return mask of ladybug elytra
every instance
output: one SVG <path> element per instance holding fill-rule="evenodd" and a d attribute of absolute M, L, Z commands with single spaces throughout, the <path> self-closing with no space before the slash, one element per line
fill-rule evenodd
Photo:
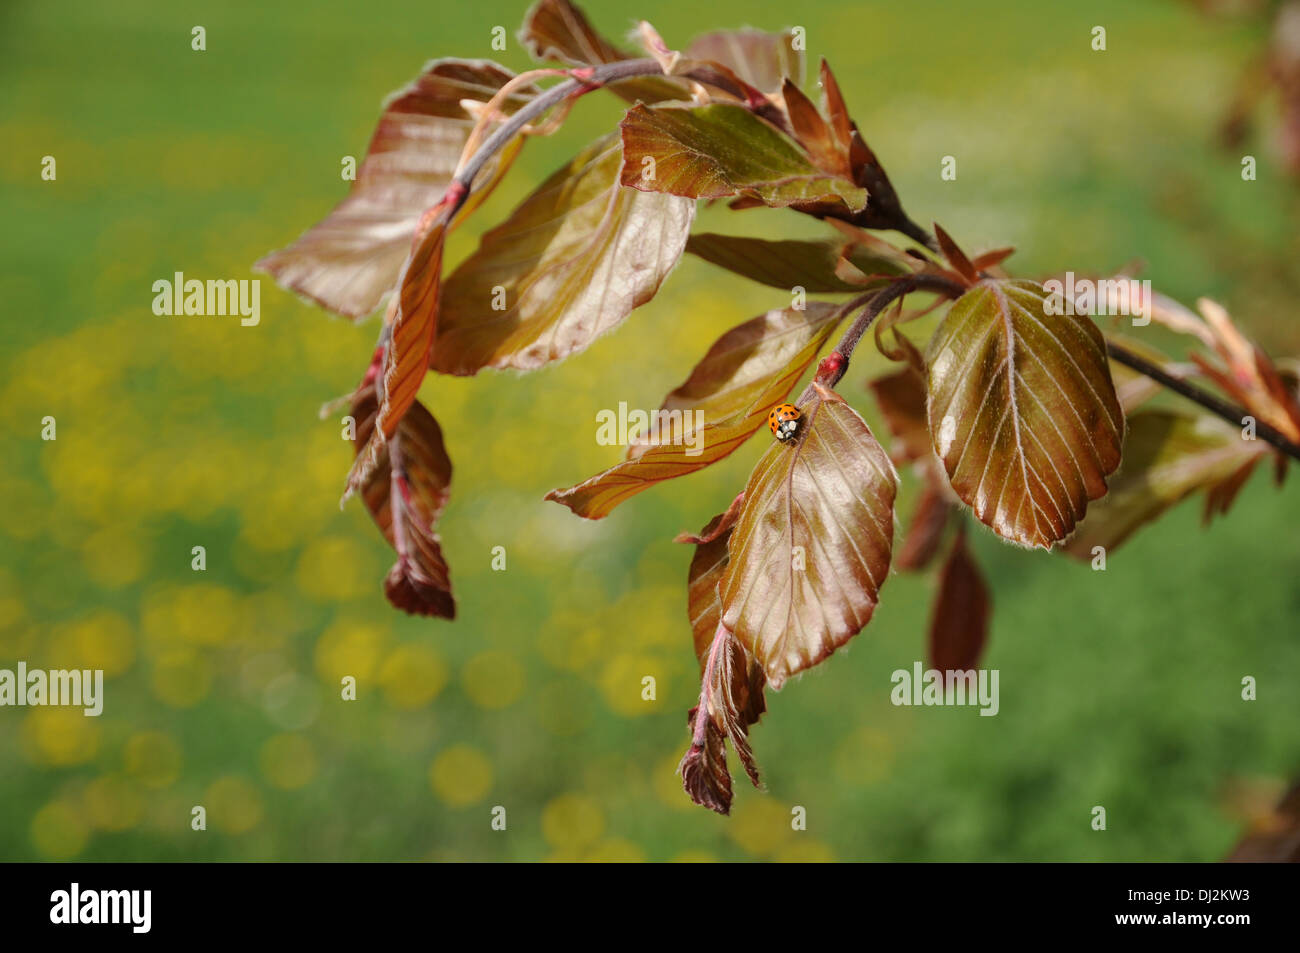
<path fill-rule="evenodd" d="M 772 409 L 769 415 L 768 422 L 769 427 L 775 438 L 779 441 L 785 442 L 790 440 L 797 434 L 801 413 L 793 404 L 783 403 Z"/>

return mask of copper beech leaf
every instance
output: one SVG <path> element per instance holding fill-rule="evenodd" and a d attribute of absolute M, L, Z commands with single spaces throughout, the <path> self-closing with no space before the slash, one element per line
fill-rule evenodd
<path fill-rule="evenodd" d="M 964 532 L 957 532 L 948 555 L 939 573 L 938 586 L 931 619 L 928 642 L 930 667 L 942 671 L 967 671 L 977 667 L 987 641 L 991 602 L 987 586 L 980 570 L 969 551 Z"/>
<path fill-rule="evenodd" d="M 928 475 L 921 485 L 920 494 L 916 501 L 900 547 L 894 560 L 895 566 L 901 571 L 919 571 L 927 568 L 938 553 L 945 530 L 958 506 L 951 498 L 951 493 L 937 478 Z"/>
<path fill-rule="evenodd" d="M 922 376 L 908 366 L 901 370 L 872 380 L 869 384 L 888 429 L 896 442 L 891 455 L 898 463 L 932 460 L 926 410 L 926 383 Z"/>
<path fill-rule="evenodd" d="M 502 223 L 485 234 L 478 249 L 445 280 L 436 338 L 431 351 L 431 368 L 447 374 L 471 375 L 486 367 L 531 370 L 578 352 L 652 297 L 683 251 L 694 214 L 694 203 L 684 198 L 620 188 L 618 175 L 623 162 L 618 136 L 611 135 L 597 141 L 549 178 Z"/>
<path fill-rule="evenodd" d="M 714 517 L 698 535 L 681 535 L 677 540 L 697 545 L 688 575 L 688 608 L 702 681 L 699 703 L 687 715 L 693 740 L 679 767 L 685 789 L 694 802 L 723 814 L 729 813 L 732 797 L 731 780 L 725 757 L 725 741 L 730 740 L 754 785 L 759 785 L 759 775 L 748 740 L 748 730 L 765 713 L 765 676 L 761 667 L 720 622 L 721 606 L 717 588 L 728 563 L 728 541 L 745 499 L 741 493 L 724 514 Z"/>
<path fill-rule="evenodd" d="M 785 290 L 801 287 L 810 294 L 850 292 L 886 282 L 893 277 L 910 273 L 912 269 L 905 254 L 884 242 L 865 234 L 862 242 L 837 237 L 818 241 L 792 240 L 771 240 L 709 233 L 691 235 L 687 245 L 687 251 L 713 264 L 760 283 Z M 840 260 L 846 260 L 868 279 L 864 282 L 844 280 L 836 271 Z"/>
<path fill-rule="evenodd" d="M 688 614 L 690 619 L 696 656 L 701 668 L 706 664 L 706 657 L 715 636 L 721 612 L 721 606 L 717 590 L 728 561 L 728 543 L 732 529 L 743 505 L 744 493 L 737 495 L 727 511 L 713 518 L 699 534 L 680 534 L 675 541 L 696 546 L 688 574 Z"/>
<path fill-rule="evenodd" d="M 774 310 L 730 330 L 715 342 L 687 380 L 666 397 L 661 413 L 682 428 L 672 432 L 677 441 L 629 447 L 629 459 L 570 488 L 554 490 L 545 497 L 588 519 L 601 519 L 628 498 L 663 481 L 696 472 L 729 455 L 764 424 L 772 406 L 783 399 L 816 356 L 838 324 L 842 313 L 837 306 L 822 302 L 809 302 L 804 309 Z M 704 427 L 695 428 L 696 411 L 703 415 Z M 660 427 L 661 434 L 672 428 Z"/>
<path fill-rule="evenodd" d="M 726 65 L 739 79 L 765 93 L 771 94 L 780 91 L 786 79 L 801 82 L 804 71 L 804 53 L 795 48 L 793 32 L 771 33 L 749 28 L 743 28 L 738 30 L 720 31 L 702 35 L 692 40 L 685 53 L 688 59 L 711 61 Z"/>
<path fill-rule="evenodd" d="M 331 213 L 291 245 L 262 258 L 255 267 L 272 275 L 280 284 L 340 314 L 356 319 L 371 315 L 394 286 L 422 214 L 437 201 L 451 181 L 474 120 L 461 104 L 463 100 L 488 102 L 514 74 L 486 60 L 443 59 L 432 62 L 412 84 L 389 97 L 348 196 Z M 476 189 L 482 190 L 512 160 L 523 140 L 516 140 L 481 173 Z M 500 108 L 509 113 L 528 101 L 537 91 L 531 87 L 509 96 Z"/>
<path fill-rule="evenodd" d="M 379 529 L 394 548 L 398 557 L 385 582 L 385 592 L 392 605 L 409 613 L 451 619 L 456 615 L 448 568 L 435 527 L 449 496 L 452 466 L 444 446 L 441 430 L 435 418 L 417 401 L 410 406 L 384 452 L 359 492 Z M 369 444 L 380 404 L 373 385 L 368 382 L 354 395 L 351 413 L 356 421 L 355 445 L 359 453 Z"/>
<path fill-rule="evenodd" d="M 535 59 L 561 63 L 576 68 L 630 59 L 629 55 L 602 36 L 594 29 L 581 9 L 566 0 L 540 0 L 528 12 L 518 36 L 521 43 Z M 688 99 L 690 95 L 687 85 L 679 80 L 657 77 L 639 77 L 608 84 L 612 91 L 632 102 L 640 101 L 653 102 L 666 99 Z"/>
<path fill-rule="evenodd" d="M 980 520 L 1006 539 L 1024 546 L 1046 548 L 1070 535 L 1092 501 L 1106 493 L 1106 478 L 1118 467 L 1124 424 L 1100 332 L 1085 315 L 1047 316 L 1044 289 L 1033 281 L 981 280 L 953 304 L 931 340 L 928 352 L 928 417 L 932 443 L 955 492 Z"/>
<path fill-rule="evenodd" d="M 803 427 L 791 444 L 773 443 L 754 468 L 745 491 L 745 501 L 729 542 L 729 562 L 720 590 L 723 609 L 721 624 L 763 667 L 770 685 L 778 690 L 788 677 L 820 662 L 867 625 L 877 603 L 879 590 L 888 575 L 892 545 L 896 475 L 890 460 L 860 416 L 835 393 L 814 382 L 803 406 Z"/>
<path fill-rule="evenodd" d="M 704 665 L 699 703 L 687 715 L 692 734 L 691 744 L 679 765 L 684 788 L 695 803 L 725 815 L 729 813 L 732 800 L 732 785 L 725 755 L 725 742 L 729 739 L 755 787 L 761 783 L 748 739 L 748 730 L 765 712 L 763 669 L 725 626 L 719 624 Z"/>
<path fill-rule="evenodd" d="M 782 132 L 740 105 L 717 104 L 695 107 L 638 105 L 628 111 L 621 123 L 626 162 L 622 172 L 623 184 L 636 189 L 697 198 L 750 197 L 770 206 L 782 207 L 831 199 L 855 212 L 865 207 L 868 196 L 867 190 L 844 178 L 815 167 L 801 147 Z"/>
<path fill-rule="evenodd" d="M 446 232 L 447 210 L 446 206 L 429 210 L 434 215 L 423 230 L 403 267 L 397 295 L 390 301 L 386 329 L 379 357 L 379 372 L 376 384 L 379 406 L 368 439 L 360 448 L 347 479 L 344 501 L 366 483 L 383 456 L 386 443 L 394 436 L 406 412 L 413 404 L 428 367 L 429 349 L 437 328 L 443 254 Z"/>
<path fill-rule="evenodd" d="M 1233 480 L 1243 468 L 1251 468 L 1268 453 L 1259 443 L 1243 440 L 1238 430 L 1208 415 L 1193 416 L 1161 409 L 1134 412 L 1129 418 L 1122 466 L 1111 482 L 1109 495 L 1091 506 L 1087 517 L 1063 550 L 1085 561 L 1094 559 L 1096 546 L 1109 553 L 1126 541 L 1132 533 L 1199 489 L 1211 490 Z"/>

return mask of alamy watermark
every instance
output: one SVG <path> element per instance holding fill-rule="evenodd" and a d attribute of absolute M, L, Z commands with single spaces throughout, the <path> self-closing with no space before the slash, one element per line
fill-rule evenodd
<path fill-rule="evenodd" d="M 891 702 L 897 706 L 980 706 L 980 716 L 995 716 L 999 710 L 999 669 L 940 670 L 936 669 L 924 670 L 921 661 L 916 661 L 911 671 L 900 669 L 893 672 L 891 682 L 895 686 L 891 693 Z"/>
<path fill-rule="evenodd" d="M 683 445 L 685 456 L 699 456 L 704 451 L 704 410 L 658 410 L 653 412 L 637 409 L 629 410 L 626 402 L 620 402 L 617 410 L 605 409 L 598 411 L 595 418 L 597 423 L 596 442 L 603 446 L 635 446 L 641 448 L 663 445 Z"/>
<path fill-rule="evenodd" d="M 130 925 L 134 934 L 148 933 L 151 928 L 151 890 L 82 890 L 78 882 L 72 882 L 69 890 L 57 890 L 51 893 L 50 923 L 62 925 L 88 924 L 93 925 Z"/>
<path fill-rule="evenodd" d="M 1150 322 L 1152 297 L 1151 281 L 1126 278 L 1095 279 L 1077 278 L 1073 272 L 1065 272 L 1064 280 L 1053 278 L 1045 281 L 1043 287 L 1047 294 L 1044 304 L 1044 313 L 1050 316 L 1077 315 L 1110 316 L 1130 316 L 1134 326 L 1144 326 Z"/>
<path fill-rule="evenodd" d="M 153 314 L 160 316 L 187 315 L 210 316 L 240 315 L 242 326 L 256 326 L 260 321 L 260 279 L 243 279 L 209 280 L 185 279 L 183 272 L 175 272 L 172 279 L 159 279 L 153 282 L 152 289 L 155 296 L 152 303 Z"/>
<path fill-rule="evenodd" d="M 83 707 L 85 716 L 98 717 L 103 711 L 103 670 L 28 669 L 25 661 L 18 661 L 16 669 L 0 669 L 0 706 L 32 706 Z"/>

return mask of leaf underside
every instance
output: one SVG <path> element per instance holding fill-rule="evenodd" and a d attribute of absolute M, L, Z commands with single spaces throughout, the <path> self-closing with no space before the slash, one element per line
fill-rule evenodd
<path fill-rule="evenodd" d="M 478 250 L 445 279 L 437 335 L 431 351 L 431 368 L 444 373 L 469 376 L 486 367 L 532 370 L 580 351 L 653 296 L 684 250 L 694 212 L 694 203 L 678 197 L 620 188 L 619 173 L 623 161 L 619 138 L 613 134 L 596 142 L 548 179 L 501 224 L 484 235 Z"/>
<path fill-rule="evenodd" d="M 553 491 L 545 498 L 565 505 L 576 514 L 593 520 L 605 517 L 623 501 L 663 481 L 699 471 L 733 452 L 764 424 L 772 406 L 784 399 L 838 325 L 839 308 L 823 302 L 809 302 L 804 309 L 775 310 L 729 330 L 713 345 L 685 383 L 668 395 L 662 409 L 682 422 L 679 441 L 630 446 L 628 459 L 573 487 Z M 703 414 L 704 427 L 694 427 L 695 411 Z"/>
<path fill-rule="evenodd" d="M 394 286 L 422 214 L 441 197 L 452 178 L 474 120 L 461 104 L 462 99 L 486 103 L 515 74 L 491 61 L 449 58 L 433 61 L 411 85 L 389 97 L 348 196 L 325 218 L 289 246 L 265 256 L 255 267 L 272 275 L 278 283 L 339 314 L 358 320 L 372 314 Z M 521 143 L 517 141 L 491 163 L 480 178 L 479 188 L 507 165 Z M 537 91 L 531 87 L 508 97 L 501 107 L 507 114 L 527 102 Z"/>

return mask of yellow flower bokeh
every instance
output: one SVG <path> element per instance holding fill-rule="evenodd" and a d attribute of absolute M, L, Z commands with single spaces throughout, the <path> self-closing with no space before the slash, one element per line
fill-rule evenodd
<path fill-rule="evenodd" d="M 258 756 L 262 772 L 271 785 L 282 790 L 295 790 L 305 786 L 316 777 L 318 770 L 318 760 L 313 746 L 307 738 L 298 734 L 283 733 L 272 736 L 264 743 Z"/>
<path fill-rule="evenodd" d="M 260 823 L 264 814 L 264 805 L 261 793 L 255 785 L 245 777 L 234 775 L 226 775 L 215 780 L 208 786 L 204 794 L 202 805 L 206 810 L 208 826 L 224 833 L 235 835 L 248 833 Z"/>
<path fill-rule="evenodd" d="M 501 709 L 509 706 L 519 699 L 525 688 L 525 673 L 523 667 L 513 654 L 497 650 L 475 654 L 465 665 L 461 674 L 461 682 L 466 693 L 478 707 L 486 709 Z"/>
<path fill-rule="evenodd" d="M 432 790 L 442 802 L 453 808 L 465 808 L 481 802 L 493 787 L 493 773 L 491 764 L 481 752 L 467 745 L 454 745 L 439 753 L 430 767 L 429 779 Z"/>
<path fill-rule="evenodd" d="M 170 735 L 161 731 L 147 731 L 134 734 L 126 742 L 123 749 L 123 765 L 125 772 L 145 787 L 155 789 L 169 787 L 180 777 L 183 761 L 182 750 L 178 742 Z"/>

